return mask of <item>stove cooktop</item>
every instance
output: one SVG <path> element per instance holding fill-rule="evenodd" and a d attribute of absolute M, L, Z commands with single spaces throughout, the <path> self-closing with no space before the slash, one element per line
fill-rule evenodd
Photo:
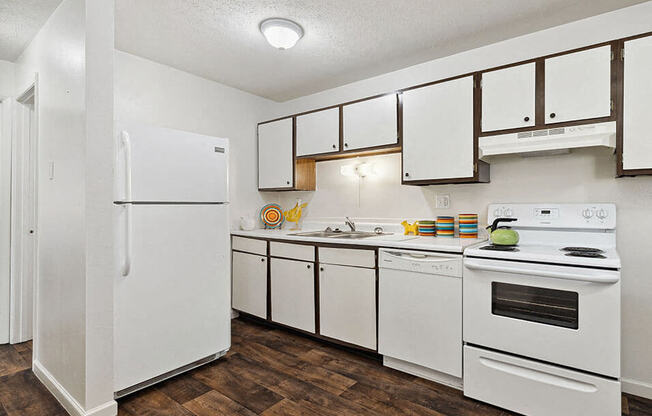
<path fill-rule="evenodd" d="M 481 250 L 501 251 L 508 252 L 512 252 L 519 251 L 517 247 L 515 246 L 509 246 L 491 245 L 488 245 L 480 247 Z"/>
<path fill-rule="evenodd" d="M 585 253 L 596 253 L 600 254 L 604 253 L 604 250 L 598 248 L 588 247 L 566 247 L 559 249 L 562 251 L 568 252 Z"/>

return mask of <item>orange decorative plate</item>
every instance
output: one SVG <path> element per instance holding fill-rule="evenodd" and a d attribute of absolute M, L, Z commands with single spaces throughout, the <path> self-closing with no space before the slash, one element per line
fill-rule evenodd
<path fill-rule="evenodd" d="M 264 206 L 261 210 L 260 215 L 261 220 L 265 226 L 265 228 L 280 228 L 284 221 L 284 217 L 282 209 L 279 204 L 269 204 Z"/>

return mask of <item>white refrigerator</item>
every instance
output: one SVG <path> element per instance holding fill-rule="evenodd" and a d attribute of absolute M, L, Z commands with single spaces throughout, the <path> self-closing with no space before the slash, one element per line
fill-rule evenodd
<path fill-rule="evenodd" d="M 139 124 L 115 122 L 116 150 L 114 208 L 116 217 L 116 262 L 114 304 L 114 326 L 115 398 L 120 397 L 223 356 L 230 347 L 230 283 L 228 197 L 228 140 Z"/>

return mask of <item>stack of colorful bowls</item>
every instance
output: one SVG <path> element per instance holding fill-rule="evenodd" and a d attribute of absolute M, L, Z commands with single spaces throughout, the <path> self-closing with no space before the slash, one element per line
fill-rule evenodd
<path fill-rule="evenodd" d="M 459 214 L 459 238 L 478 238 L 478 214 Z"/>
<path fill-rule="evenodd" d="M 418 232 L 420 236 L 435 236 L 436 234 L 436 225 L 435 221 L 431 220 L 419 220 L 418 223 Z"/>
<path fill-rule="evenodd" d="M 454 231 L 455 221 L 454 217 L 444 216 L 438 216 L 436 224 L 437 232 L 436 230 L 437 236 L 448 237 L 454 237 Z"/>

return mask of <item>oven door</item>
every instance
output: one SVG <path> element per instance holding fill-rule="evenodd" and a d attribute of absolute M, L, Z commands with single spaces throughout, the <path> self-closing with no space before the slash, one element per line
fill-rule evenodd
<path fill-rule="evenodd" d="M 587 371 L 618 378 L 620 374 L 620 271 L 471 258 L 465 258 L 463 284 L 463 337 L 465 342 Z"/>

